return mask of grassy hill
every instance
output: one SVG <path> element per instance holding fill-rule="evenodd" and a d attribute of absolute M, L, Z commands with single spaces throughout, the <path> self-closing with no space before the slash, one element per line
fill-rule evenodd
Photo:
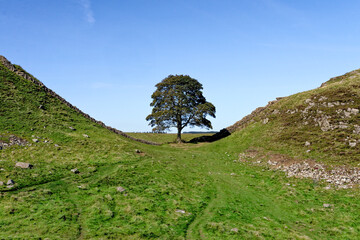
<path fill-rule="evenodd" d="M 349 127 L 324 131 L 320 128 L 328 125 L 315 126 L 311 117 L 309 125 L 297 124 L 305 118 L 298 111 L 303 111 L 313 102 L 313 107 L 306 110 L 316 117 L 317 109 L 355 109 L 358 102 L 358 88 L 354 87 L 358 81 L 358 77 L 333 80 L 321 88 L 282 99 L 251 116 L 249 121 L 243 121 L 235 125 L 231 136 L 213 143 L 169 145 L 155 146 L 138 142 L 103 125 L 70 106 L 28 76 L 24 70 L 17 66 L 17 72 L 0 62 L 0 144 L 4 147 L 0 152 L 0 202 L 0 239 L 224 239 L 356 239 L 360 233 L 359 192 L 357 188 L 341 189 L 322 180 L 290 178 L 283 172 L 274 169 L 264 163 L 278 155 L 301 159 L 310 157 L 319 162 L 356 165 L 357 146 L 351 147 L 348 141 L 338 141 L 344 145 L 329 146 L 329 151 L 322 148 L 327 146 L 325 136 L 337 138 L 342 131 L 356 140 L 355 126 L 359 118 L 354 113 L 344 119 L 339 114 L 339 121 L 345 122 Z M 167 135 L 148 135 L 148 141 L 167 142 Z M 340 101 L 339 105 L 324 108 L 320 97 L 327 93 L 326 103 Z M 31 163 L 34 168 L 24 169 L 16 166 L 17 162 Z M 332 98 L 343 87 L 351 92 Z M 335 118 L 327 119 L 331 126 L 339 125 Z M 16 183 L 6 185 L 10 179 Z M 327 111 L 325 116 L 334 116 Z M 311 143 L 305 147 L 306 141 Z"/>
<path fill-rule="evenodd" d="M 256 109 L 253 113 L 226 129 L 236 134 L 240 134 L 241 130 L 250 127 L 259 128 L 262 134 L 256 139 L 254 139 L 254 145 L 271 150 L 279 151 L 303 158 L 314 158 L 325 163 L 355 166 L 359 165 L 360 159 L 360 70 L 356 70 L 341 76 L 331 79 L 319 88 L 279 99 L 271 102 L 265 107 Z"/>

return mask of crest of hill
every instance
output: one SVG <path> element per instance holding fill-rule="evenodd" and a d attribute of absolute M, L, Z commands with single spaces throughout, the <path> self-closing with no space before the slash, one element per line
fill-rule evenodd
<path fill-rule="evenodd" d="M 4 57 L 0 55 L 0 90 L 2 103 L 1 106 L 0 117 L 4 119 L 1 122 L 2 128 L 12 132 L 17 132 L 28 131 L 32 130 L 41 123 L 44 128 L 48 125 L 55 124 L 54 122 L 59 121 L 59 125 L 64 124 L 64 120 L 68 125 L 77 122 L 82 117 L 99 126 L 107 129 L 112 132 L 133 140 L 147 144 L 154 145 L 159 145 L 159 144 L 144 140 L 134 138 L 117 129 L 107 126 L 103 122 L 96 120 L 76 107 L 71 104 L 52 90 L 48 88 L 41 82 L 18 65 L 13 64 Z M 75 120 L 74 114 L 77 115 Z"/>
<path fill-rule="evenodd" d="M 294 148 L 321 153 L 325 156 L 330 157 L 341 157 L 342 162 L 347 161 L 353 163 L 360 163 L 360 116 L 359 112 L 360 104 L 360 69 L 339 76 L 332 78 L 316 89 L 296 94 L 269 102 L 267 106 L 258 108 L 249 115 L 227 128 L 230 133 L 235 134 L 257 124 L 262 132 L 260 138 L 268 139 L 262 143 L 264 145 L 276 142 L 280 146 L 285 146 L 290 149 Z"/>

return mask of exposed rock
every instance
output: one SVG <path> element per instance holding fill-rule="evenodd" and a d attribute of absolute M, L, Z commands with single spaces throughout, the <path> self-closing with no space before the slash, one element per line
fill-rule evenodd
<path fill-rule="evenodd" d="M 360 126 L 356 125 L 354 125 L 354 128 L 353 133 L 358 134 L 360 134 Z"/>
<path fill-rule="evenodd" d="M 15 167 L 19 167 L 25 169 L 32 169 L 33 167 L 33 165 L 29 163 L 21 162 L 17 162 L 15 165 Z"/>
<path fill-rule="evenodd" d="M 176 210 L 175 211 L 175 212 L 183 214 L 187 213 L 186 212 L 185 210 L 178 209 Z"/>
<path fill-rule="evenodd" d="M 138 149 L 137 150 L 136 148 L 135 153 L 139 154 L 143 152 L 142 151 Z"/>
<path fill-rule="evenodd" d="M 32 139 L 33 142 L 38 143 L 40 141 L 37 139 Z"/>
<path fill-rule="evenodd" d="M 322 118 L 320 119 L 318 119 L 318 123 L 322 131 L 328 131 L 332 129 L 332 127 L 329 121 L 328 122 L 328 118 L 331 118 L 327 116 L 322 116 Z"/>
<path fill-rule="evenodd" d="M 70 126 L 69 129 L 75 131 L 76 129 Z"/>
<path fill-rule="evenodd" d="M 328 98 L 324 96 L 321 96 L 319 99 L 320 102 L 323 101 L 327 100 Z"/>
<path fill-rule="evenodd" d="M 276 108 L 273 112 L 273 114 L 279 114 L 281 112 L 277 109 Z"/>
<path fill-rule="evenodd" d="M 126 189 L 120 186 L 116 188 L 118 192 L 122 192 L 126 191 Z"/>
<path fill-rule="evenodd" d="M 14 185 L 16 183 L 11 179 L 10 178 L 7 182 L 7 185 Z"/>
<path fill-rule="evenodd" d="M 312 144 L 310 142 L 306 141 L 305 144 L 305 146 L 310 146 Z"/>
<path fill-rule="evenodd" d="M 331 207 L 331 204 L 323 204 L 323 207 L 327 208 Z"/>
<path fill-rule="evenodd" d="M 269 122 L 269 118 L 264 118 L 266 119 L 263 119 L 262 123 L 263 121 L 263 124 L 267 124 Z"/>
<path fill-rule="evenodd" d="M 238 228 L 233 228 L 229 231 L 233 232 L 238 233 L 239 229 L 238 231 Z"/>
<path fill-rule="evenodd" d="M 3 186 L 4 184 L 4 182 L 0 181 L 0 186 Z"/>
<path fill-rule="evenodd" d="M 71 172 L 76 173 L 74 174 L 79 174 L 80 173 L 78 169 L 76 168 L 72 169 L 71 168 Z"/>
<path fill-rule="evenodd" d="M 88 138 L 90 137 L 86 134 L 83 134 L 83 137 Z"/>
<path fill-rule="evenodd" d="M 355 141 L 349 141 L 349 146 L 351 147 L 355 147 L 357 144 L 357 142 Z"/>

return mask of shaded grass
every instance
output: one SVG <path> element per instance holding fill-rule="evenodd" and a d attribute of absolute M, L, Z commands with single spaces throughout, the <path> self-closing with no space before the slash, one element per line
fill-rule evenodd
<path fill-rule="evenodd" d="M 162 134 L 156 133 L 137 133 L 129 132 L 128 135 L 136 138 L 154 142 L 163 144 L 170 143 L 174 143 L 176 142 L 177 134 L 166 133 Z M 196 138 L 202 136 L 209 136 L 213 135 L 213 133 L 207 134 L 202 133 L 196 134 L 184 133 L 181 135 L 183 141 L 187 142 L 194 138 Z"/>

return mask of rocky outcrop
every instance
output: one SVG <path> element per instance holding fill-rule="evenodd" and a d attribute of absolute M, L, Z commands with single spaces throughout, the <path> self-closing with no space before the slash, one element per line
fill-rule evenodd
<path fill-rule="evenodd" d="M 15 145 L 23 146 L 27 145 L 27 141 L 18 137 L 14 135 L 5 136 L 1 135 L 0 134 L 0 138 L 4 138 L 7 139 L 6 141 L 0 140 L 0 150 L 1 150 L 8 147 Z"/>
<path fill-rule="evenodd" d="M 54 97 L 75 111 L 91 121 L 98 124 L 107 129 L 110 131 L 130 139 L 136 141 L 147 144 L 154 145 L 160 145 L 160 144 L 140 139 L 137 139 L 130 136 L 121 131 L 106 125 L 102 122 L 96 120 L 76 107 L 71 104 L 52 90 L 48 88 L 40 81 L 29 74 L 20 67 L 21 66 L 14 65 L 3 56 L 0 55 L 0 63 L 6 67 L 9 70 L 13 72 L 19 76 L 29 81 L 30 81 L 40 87 L 47 93 L 53 97 Z"/>
<path fill-rule="evenodd" d="M 239 159 L 233 162 L 248 162 L 253 164 L 262 166 L 266 165 L 273 169 L 279 170 L 285 172 L 289 177 L 304 178 L 310 178 L 316 181 L 324 181 L 338 188 L 342 188 L 344 189 L 359 186 L 360 182 L 360 168 L 344 166 L 329 166 L 310 159 L 304 160 L 292 158 L 286 155 L 269 153 L 265 154 L 261 151 L 253 149 L 248 150 L 239 154 Z"/>
<path fill-rule="evenodd" d="M 270 101 L 265 107 L 260 107 L 256 109 L 250 114 L 246 116 L 242 119 L 234 124 L 226 128 L 230 133 L 232 133 L 236 131 L 238 131 L 244 128 L 253 122 L 254 122 L 254 118 L 258 117 L 262 113 L 271 106 L 280 100 L 284 98 L 283 97 L 279 97 L 275 99 L 277 100 Z M 269 119 L 265 119 L 267 118 L 263 119 L 263 123 L 265 124 L 269 122 Z M 279 113 L 278 110 L 274 110 L 273 114 L 277 114 Z"/>

